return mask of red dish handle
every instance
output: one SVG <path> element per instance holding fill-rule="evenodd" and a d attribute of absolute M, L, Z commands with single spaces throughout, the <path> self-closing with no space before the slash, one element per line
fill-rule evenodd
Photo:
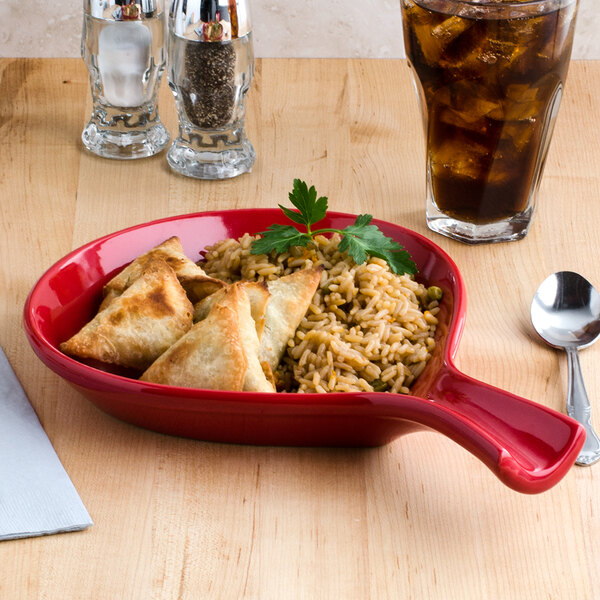
<path fill-rule="evenodd" d="M 569 417 L 551 409 L 466 376 L 451 365 L 444 364 L 427 396 L 437 409 L 431 423 L 424 423 L 447 435 L 480 459 L 492 470 L 503 483 L 518 491 L 526 493 L 538 493 L 547 490 L 559 481 L 572 466 L 585 440 L 585 431 L 581 425 Z"/>

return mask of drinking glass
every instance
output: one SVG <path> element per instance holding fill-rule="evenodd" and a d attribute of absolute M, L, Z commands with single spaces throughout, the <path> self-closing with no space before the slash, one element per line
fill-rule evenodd
<path fill-rule="evenodd" d="M 426 219 L 431 230 L 467 243 L 481 243 L 519 240 L 527 234 L 535 211 L 536 198 L 564 87 L 571 53 L 578 0 L 401 0 L 404 37 L 407 58 L 413 73 L 425 126 L 427 195 Z"/>
<path fill-rule="evenodd" d="M 175 98 L 179 121 L 179 135 L 174 141 L 167 154 L 169 165 L 176 171 L 187 176 L 203 179 L 221 179 L 233 177 L 251 170 L 255 160 L 255 151 L 244 130 L 245 100 L 254 74 L 254 54 L 248 2 L 244 0 L 173 0 L 168 20 L 169 38 L 168 67 L 167 72 L 169 84 Z"/>
<path fill-rule="evenodd" d="M 88 68 L 93 105 L 93 113 L 82 134 L 82 140 L 86 148 L 103 158 L 134 159 L 153 155 L 164 149 L 169 140 L 169 134 L 161 122 L 158 111 L 157 93 L 166 62 L 165 35 L 166 25 L 162 0 L 84 0 L 84 16 L 81 49 L 82 57 Z"/>

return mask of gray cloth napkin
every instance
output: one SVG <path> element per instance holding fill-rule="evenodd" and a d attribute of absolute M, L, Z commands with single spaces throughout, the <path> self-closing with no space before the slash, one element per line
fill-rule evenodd
<path fill-rule="evenodd" d="M 91 519 L 53 448 L 1 347 L 0 349 L 0 540 L 37 536 L 84 529 L 93 524 Z"/>

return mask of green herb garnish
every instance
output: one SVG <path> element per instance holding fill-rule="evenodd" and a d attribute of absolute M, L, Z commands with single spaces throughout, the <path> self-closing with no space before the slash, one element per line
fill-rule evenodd
<path fill-rule="evenodd" d="M 289 193 L 289 198 L 297 211 L 279 205 L 284 214 L 293 222 L 306 227 L 305 233 L 291 225 L 273 224 L 266 231 L 260 232 L 261 238 L 252 243 L 251 254 L 267 254 L 274 250 L 278 253 L 286 252 L 292 246 L 308 246 L 316 235 L 329 232 L 338 233 L 342 236 L 339 247 L 341 251 L 347 251 L 358 265 L 363 264 L 369 255 L 385 260 L 394 274 L 415 274 L 417 269 L 409 254 L 399 243 L 388 237 L 375 225 L 371 224 L 373 218 L 370 214 L 358 215 L 353 224 L 341 230 L 333 228 L 312 229 L 313 225 L 325 217 L 329 202 L 326 197 L 318 197 L 314 186 L 308 187 L 304 181 L 294 179 L 293 191 Z"/>

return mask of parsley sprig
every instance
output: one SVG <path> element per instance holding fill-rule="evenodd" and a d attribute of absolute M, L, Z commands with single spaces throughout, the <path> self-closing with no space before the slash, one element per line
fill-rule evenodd
<path fill-rule="evenodd" d="M 286 252 L 292 246 L 306 246 L 313 241 L 314 236 L 327 232 L 338 233 L 342 236 L 338 249 L 348 252 L 358 265 L 363 264 L 369 255 L 385 260 L 394 274 L 415 274 L 417 269 L 409 254 L 399 243 L 388 237 L 375 225 L 371 224 L 373 218 L 370 214 L 358 215 L 354 223 L 343 229 L 327 228 L 313 229 L 312 227 L 325 217 L 328 206 L 328 198 L 323 196 L 318 197 L 314 186 L 309 187 L 303 180 L 295 179 L 289 198 L 296 210 L 279 205 L 284 214 L 293 222 L 304 226 L 307 231 L 301 231 L 293 225 L 273 224 L 260 234 L 262 237 L 254 241 L 251 247 L 251 254 L 267 254 L 274 250 L 278 253 Z"/>

